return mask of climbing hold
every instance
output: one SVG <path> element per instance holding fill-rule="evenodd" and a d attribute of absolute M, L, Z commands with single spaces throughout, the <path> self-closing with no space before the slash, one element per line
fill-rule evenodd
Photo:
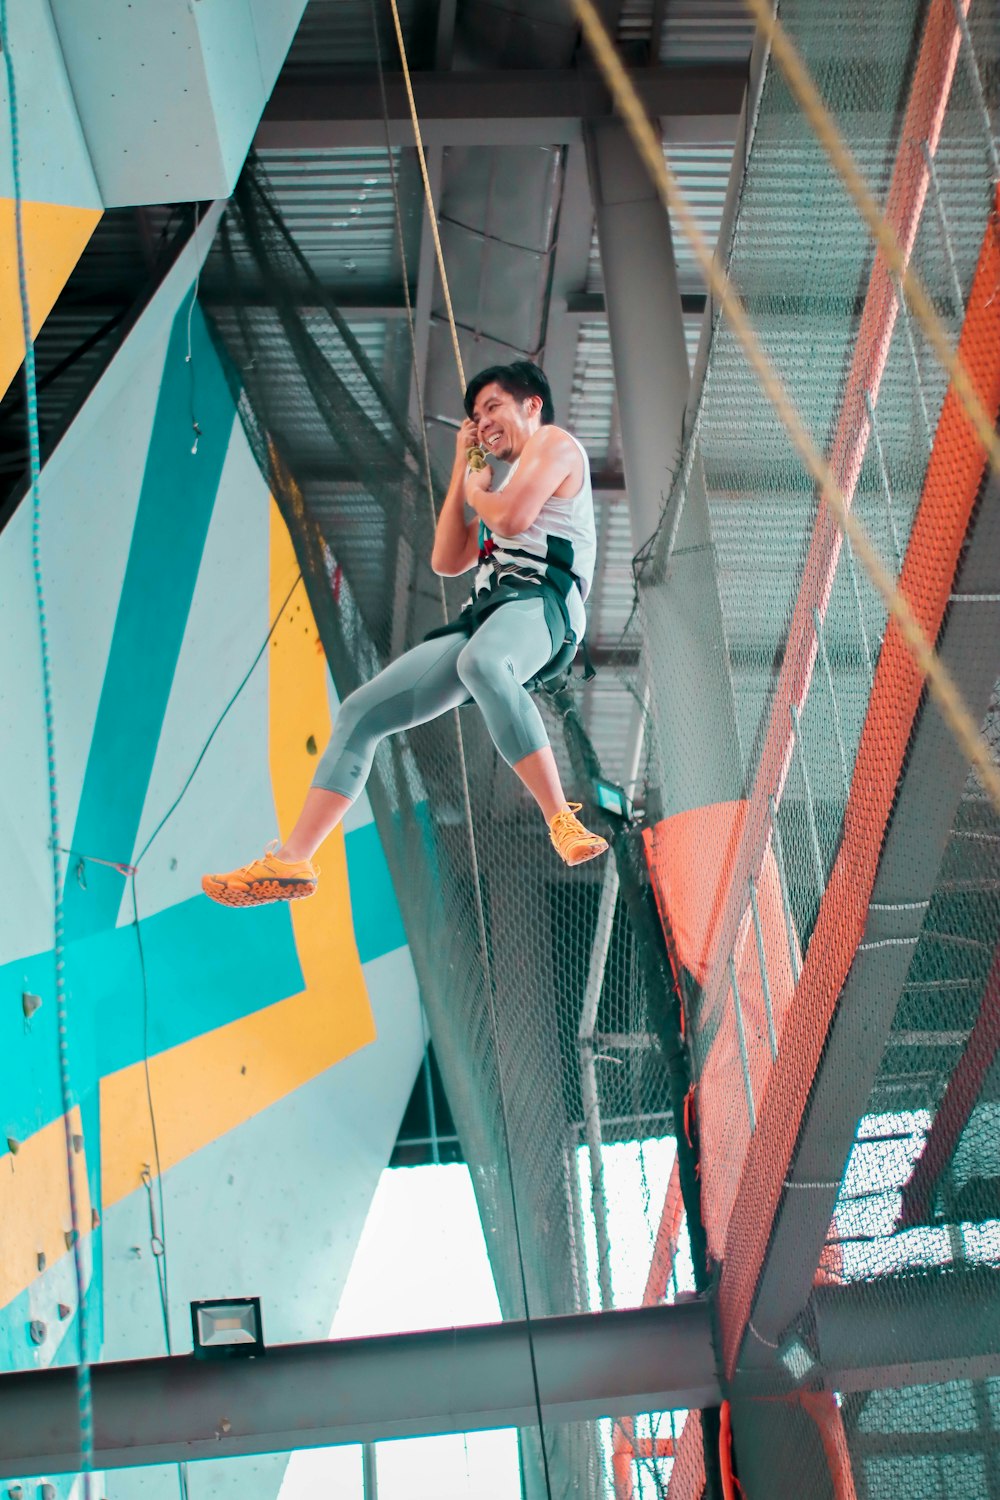
<path fill-rule="evenodd" d="M 20 1149 L 20 1141 L 16 1138 L 12 1136 L 7 1136 L 6 1141 L 8 1149 L 11 1155 L 16 1155 Z"/>
<path fill-rule="evenodd" d="M 310 734 L 307 739 L 306 744 L 306 750 L 309 755 L 314 756 L 318 753 L 318 746 L 314 735 Z"/>
<path fill-rule="evenodd" d="M 58 1305 L 58 1312 L 60 1320 L 65 1321 L 70 1315 L 72 1310 L 70 1306 L 61 1302 Z"/>
<path fill-rule="evenodd" d="M 47 1258 L 44 1251 L 38 1251 L 36 1262 L 38 1271 L 41 1272 L 45 1270 L 47 1262 Z"/>
<path fill-rule="evenodd" d="M 64 1238 L 67 1249 L 72 1249 L 78 1238 L 77 1233 L 73 1228 L 64 1233 Z"/>
<path fill-rule="evenodd" d="M 55 1488 L 51 1483 L 43 1482 L 39 1487 L 38 1492 L 39 1500 L 56 1500 L 56 1493 Z"/>
<path fill-rule="evenodd" d="M 36 1319 L 30 1321 L 28 1328 L 29 1336 L 33 1344 L 40 1345 L 45 1342 L 47 1332 L 45 1323 L 40 1320 Z"/>
<path fill-rule="evenodd" d="M 23 1487 L 17 1483 L 8 1488 L 6 1493 L 9 1500 L 24 1500 L 24 1494 Z"/>
<path fill-rule="evenodd" d="M 96 1208 L 92 1208 L 91 1213 L 91 1223 L 92 1229 L 96 1230 L 101 1225 L 101 1219 L 98 1211 Z"/>
<path fill-rule="evenodd" d="M 41 1006 L 42 1004 L 41 996 L 25 991 L 22 994 L 22 1006 L 24 1017 L 29 1020 Z"/>
<path fill-rule="evenodd" d="M 82 1134 L 73 1134 L 71 1138 L 74 1152 L 78 1154 L 82 1151 L 84 1142 Z"/>

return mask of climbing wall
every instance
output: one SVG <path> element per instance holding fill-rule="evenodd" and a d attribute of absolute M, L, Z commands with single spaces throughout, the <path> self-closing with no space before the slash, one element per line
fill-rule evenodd
<path fill-rule="evenodd" d="M 0 1223 L 0 1363 L 9 1370 L 77 1360 L 80 1346 L 72 1237 L 79 1235 L 91 1360 L 146 1356 L 190 1348 L 189 1301 L 214 1296 L 259 1294 L 269 1343 L 326 1337 L 378 1176 L 390 1155 L 423 1047 L 415 977 L 379 840 L 364 798 L 324 851 L 321 891 L 313 901 L 237 912 L 215 906 L 200 894 L 200 873 L 244 862 L 290 822 L 329 730 L 332 688 L 289 539 L 251 455 L 193 293 L 197 262 L 193 245 L 173 270 L 41 475 L 41 557 L 53 690 L 65 938 L 66 1020 L 73 1108 L 69 1157 L 77 1184 L 77 1223 L 71 1222 L 58 1061 L 49 816 L 37 603 L 32 579 L 30 502 L 23 503 L 0 537 L 0 628 L 6 653 L 0 702 L 1 816 L 16 877 L 6 881 L 0 921 Z M 189 1493 L 275 1496 L 286 1459 L 277 1456 L 229 1475 L 209 1465 Z M 101 1494 L 177 1495 L 177 1471 L 109 1477 Z"/>

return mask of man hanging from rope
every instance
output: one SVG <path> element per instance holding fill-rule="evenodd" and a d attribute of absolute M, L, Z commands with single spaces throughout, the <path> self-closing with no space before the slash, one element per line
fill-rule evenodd
<path fill-rule="evenodd" d="M 368 779 L 377 745 L 384 736 L 429 721 L 472 698 L 481 710 L 494 743 L 534 798 L 548 824 L 553 845 L 567 864 L 574 865 L 604 853 L 607 841 L 587 830 L 575 815 L 580 805 L 567 802 L 540 712 L 526 688 L 566 647 L 582 641 L 586 623 L 584 604 L 596 560 L 596 539 L 588 459 L 579 441 L 554 424 L 552 398 L 544 372 L 528 361 L 485 369 L 470 382 L 465 393 L 466 418 L 458 432 L 451 481 L 436 525 L 431 562 L 436 573 L 454 577 L 476 566 L 472 594 L 458 618 L 430 635 L 345 699 L 298 819 L 286 841 L 239 870 L 203 877 L 203 890 L 215 901 L 236 907 L 311 896 L 319 874 L 312 857 L 358 796 Z M 495 492 L 491 467 L 471 468 L 468 453 L 477 446 L 512 466 Z"/>

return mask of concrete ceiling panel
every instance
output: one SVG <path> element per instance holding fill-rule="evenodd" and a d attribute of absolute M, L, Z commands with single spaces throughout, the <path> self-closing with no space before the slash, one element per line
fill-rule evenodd
<path fill-rule="evenodd" d="M 547 252 L 552 244 L 557 199 L 555 191 L 561 166 L 562 150 L 556 147 L 511 146 L 506 148 L 453 146 L 446 149 L 444 185 L 440 207 L 441 216 L 476 231 L 513 242 L 525 248 L 540 252 Z"/>
<path fill-rule="evenodd" d="M 457 58 L 461 61 L 469 60 L 482 65 L 541 68 L 566 66 L 572 60 L 577 44 L 577 27 L 568 9 L 558 0 L 493 0 L 489 3 L 473 0 L 459 7 L 456 31 Z"/>
<path fill-rule="evenodd" d="M 53 14 L 103 201 L 107 207 L 229 196 L 200 37 L 197 7 L 171 1 L 154 4 L 149 0 L 95 0 L 84 9 L 72 0 L 52 0 Z"/>
<path fill-rule="evenodd" d="M 233 187 L 304 4 L 304 0 L 215 0 L 197 5 L 177 0 L 94 0 L 84 9 L 74 0 L 51 0 L 54 22 L 103 202 L 108 207 L 226 197 Z"/>
<path fill-rule="evenodd" d="M 542 342 L 542 317 L 547 258 L 496 239 L 487 238 L 446 221 L 441 226 L 441 238 L 457 316 L 465 323 L 473 323 L 475 330 L 518 351 L 534 352 Z M 443 301 L 435 309 L 435 315 L 444 316 Z M 508 359 L 519 356 L 508 353 Z"/>
<path fill-rule="evenodd" d="M 22 195 L 25 199 L 43 203 L 99 209 L 102 202 L 49 5 L 47 0 L 22 0 L 8 8 L 7 22 L 10 56 L 14 68 L 18 110 L 19 160 Z M 0 67 L 0 197 L 14 196 L 10 108 L 6 70 Z"/>

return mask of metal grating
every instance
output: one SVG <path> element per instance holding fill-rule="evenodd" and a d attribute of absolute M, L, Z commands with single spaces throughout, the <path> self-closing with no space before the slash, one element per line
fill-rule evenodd
<path fill-rule="evenodd" d="M 664 63 L 702 61 L 742 61 L 748 59 L 754 33 L 754 23 L 748 16 L 742 0 L 672 0 L 667 6 L 660 41 L 659 58 Z"/>
<path fill-rule="evenodd" d="M 283 76 L 301 82 L 328 74 L 331 67 L 341 70 L 374 68 L 376 61 L 370 0 L 309 0 L 283 68 Z M 436 25 L 438 5 L 435 0 L 397 0 L 408 52 L 415 67 L 424 64 L 418 50 L 424 39 Z M 384 67 L 399 68 L 397 50 L 385 40 L 391 34 L 384 16 L 380 16 Z"/>
<path fill-rule="evenodd" d="M 615 422 L 614 417 L 615 390 L 610 338 L 607 319 L 581 321 L 579 332 L 568 421 L 568 427 L 587 448 L 593 469 L 604 467 Z M 689 365 L 693 364 L 701 333 L 702 314 L 685 314 L 684 333 Z"/>
<path fill-rule="evenodd" d="M 338 295 L 355 297 L 399 286 L 400 274 L 388 156 L 386 151 L 373 148 L 330 151 L 263 151 L 259 155 L 281 216 L 318 279 Z M 214 278 L 220 274 L 218 262 L 210 257 L 205 270 L 205 286 L 216 291 Z M 240 263 L 241 280 L 253 282 L 253 273 L 249 260 Z M 393 151 L 396 172 L 400 173 L 402 152 Z"/>

